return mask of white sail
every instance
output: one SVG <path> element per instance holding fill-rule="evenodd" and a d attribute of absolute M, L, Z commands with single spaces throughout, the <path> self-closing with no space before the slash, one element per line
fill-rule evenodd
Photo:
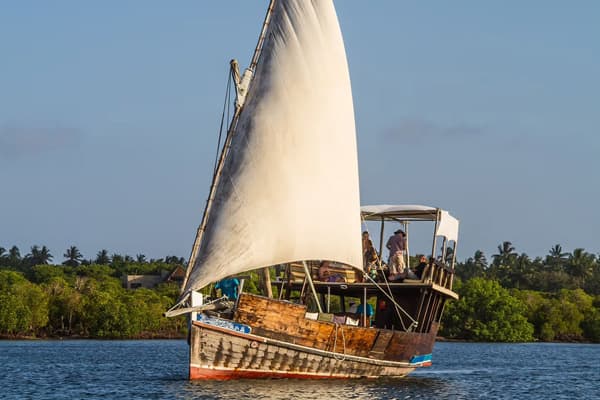
<path fill-rule="evenodd" d="M 275 5 L 261 55 L 222 172 L 196 259 L 192 267 L 184 290 L 198 289 L 227 276 L 261 267 L 294 261 L 326 259 L 358 267 L 362 265 L 361 259 L 359 186 L 355 126 L 349 73 L 341 33 L 332 1 L 278 0 Z"/>

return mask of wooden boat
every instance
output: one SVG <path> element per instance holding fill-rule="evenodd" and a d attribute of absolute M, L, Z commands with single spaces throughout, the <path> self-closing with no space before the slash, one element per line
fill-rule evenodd
<path fill-rule="evenodd" d="M 236 91 L 235 111 L 214 170 L 209 198 L 193 245 L 180 300 L 166 315 L 190 314 L 190 379 L 221 379 L 274 377 L 319 378 L 400 377 L 429 364 L 445 301 L 458 297 L 451 289 L 459 221 L 441 209 L 422 206 L 360 206 L 356 140 L 350 81 L 341 33 L 332 1 L 271 0 L 251 65 L 240 75 L 237 62 L 231 62 L 231 75 Z M 361 222 L 380 221 L 380 255 L 383 249 L 384 224 L 403 224 L 405 231 L 412 222 L 433 223 L 433 246 L 421 279 L 390 282 L 380 257 L 367 274 L 361 243 Z M 212 284 L 236 275 L 241 282 L 240 294 L 208 300 Z M 265 278 L 265 293 L 258 295 L 243 292 L 243 273 L 260 270 Z M 320 282 L 319 263 L 325 260 L 331 263 L 327 271 L 339 277 Z M 271 282 L 268 268 L 279 270 Z M 359 311 L 351 309 L 350 302 L 360 303 Z M 440 257 L 435 254 L 438 243 L 443 245 Z M 452 253 L 445 252 L 451 242 Z"/>

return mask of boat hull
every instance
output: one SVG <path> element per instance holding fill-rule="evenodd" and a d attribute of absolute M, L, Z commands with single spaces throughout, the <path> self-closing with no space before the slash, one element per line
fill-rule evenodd
<path fill-rule="evenodd" d="M 214 380 L 223 380 L 249 378 L 345 379 L 346 378 L 404 377 L 418 366 L 428 365 L 427 361 L 413 365 L 409 363 L 385 361 L 363 357 L 352 356 L 337 352 L 324 351 L 275 340 L 255 335 L 242 333 L 194 321 L 191 326 L 190 339 L 190 363 L 189 378 L 193 380 L 209 379 Z"/>

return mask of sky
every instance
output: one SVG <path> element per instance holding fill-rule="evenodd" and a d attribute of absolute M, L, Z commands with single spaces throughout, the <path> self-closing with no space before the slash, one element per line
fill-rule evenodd
<path fill-rule="evenodd" d="M 479 248 L 490 258 L 504 240 L 531 256 L 543 256 L 557 243 L 567 252 L 579 246 L 597 255 L 600 251 L 595 228 L 600 222 L 600 23 L 600 3 L 595 1 L 455 1 L 337 0 L 336 6 L 345 42 L 353 90 L 358 144 L 362 204 L 423 204 L 447 209 L 461 221 L 458 260 L 467 259 Z M 88 259 L 100 250 L 156 258 L 173 255 L 188 257 L 208 194 L 230 58 L 236 58 L 244 68 L 251 59 L 268 1 L 119 1 L 87 2 L 59 0 L 51 2 L 0 0 L 0 247 L 18 246 L 24 256 L 33 245 L 47 245 L 58 263 L 68 246 L 76 245 Z"/>

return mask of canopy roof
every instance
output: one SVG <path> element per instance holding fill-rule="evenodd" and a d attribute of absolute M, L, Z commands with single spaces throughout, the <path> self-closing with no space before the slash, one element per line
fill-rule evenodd
<path fill-rule="evenodd" d="M 367 221 L 438 221 L 438 226 L 435 235 L 443 236 L 450 240 L 458 240 L 458 233 L 459 221 L 446 211 L 438 208 L 420 205 L 369 205 L 361 207 L 361 214 L 363 219 Z"/>

